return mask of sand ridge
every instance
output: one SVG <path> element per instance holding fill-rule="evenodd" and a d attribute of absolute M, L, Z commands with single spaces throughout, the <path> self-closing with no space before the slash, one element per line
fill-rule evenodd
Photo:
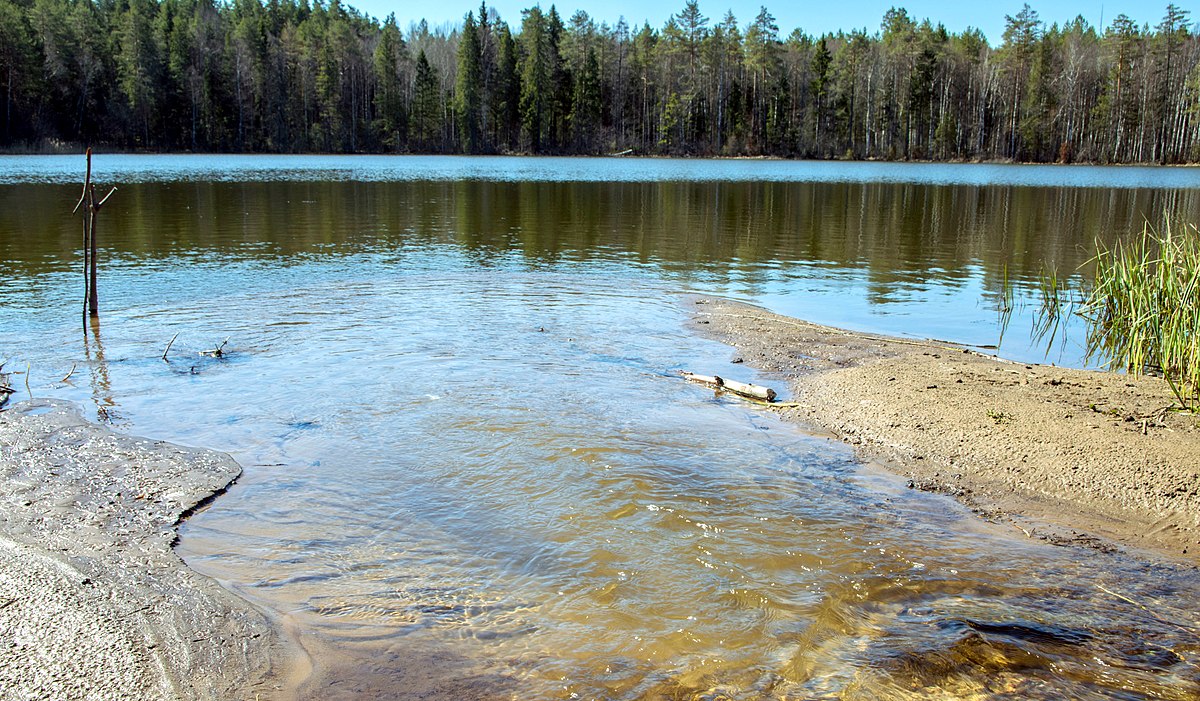
<path fill-rule="evenodd" d="M 1123 546 L 1200 564 L 1200 416 L 1167 411 L 1175 399 L 1162 379 L 1009 362 L 941 342 L 897 339 L 848 332 L 788 318 L 751 305 L 715 298 L 696 298 L 694 325 L 701 332 L 736 347 L 738 359 L 788 384 L 797 406 L 779 411 L 789 420 L 821 428 L 858 447 L 861 454 L 909 477 L 913 487 L 952 494 L 986 517 L 1014 524 L 1029 535 L 1053 542 L 1105 548 Z"/>

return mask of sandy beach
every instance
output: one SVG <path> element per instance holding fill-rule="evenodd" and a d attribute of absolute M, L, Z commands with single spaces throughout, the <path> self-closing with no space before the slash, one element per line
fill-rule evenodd
<path fill-rule="evenodd" d="M 213 581 L 190 570 L 173 551 L 177 525 L 188 512 L 225 489 L 242 472 L 236 462 L 222 454 L 121 435 L 87 422 L 67 403 L 38 400 L 9 405 L 0 416 L 0 568 L 0 697 L 6 700 L 233 700 L 270 698 L 292 663 L 291 650 L 269 618 Z"/>
<path fill-rule="evenodd" d="M 796 406 L 778 410 L 786 419 L 823 430 L 855 446 L 860 454 L 910 478 L 912 487 L 956 496 L 983 517 L 1011 525 L 1029 536 L 1056 543 L 1131 550 L 1138 555 L 1200 564 L 1200 416 L 1168 411 L 1175 399 L 1163 379 L 1009 362 L 941 342 L 886 338 L 818 326 L 744 304 L 716 298 L 696 298 L 694 324 L 700 332 L 735 347 L 734 360 L 764 371 L 769 380 L 787 385 Z M 695 371 L 719 376 L 724 367 Z"/>

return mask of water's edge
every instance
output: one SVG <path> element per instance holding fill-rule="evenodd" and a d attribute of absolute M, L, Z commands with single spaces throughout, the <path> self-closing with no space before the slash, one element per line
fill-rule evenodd
<path fill-rule="evenodd" d="M 1196 566 L 1200 561 L 1200 475 L 1187 457 L 1200 454 L 1200 420 L 1191 415 L 1158 411 L 1175 403 L 1169 388 L 1158 378 L 1012 362 L 935 342 L 855 334 L 778 315 L 756 306 L 718 298 L 695 297 L 693 329 L 734 346 L 755 367 L 774 374 L 789 385 L 801 406 L 780 412 L 789 420 L 820 427 L 857 446 L 861 456 L 879 459 L 918 488 L 954 496 L 988 520 L 1008 522 L 1028 536 L 1052 543 L 1110 550 L 1119 545 L 1131 547 L 1133 557 L 1159 556 Z M 809 359 L 797 365 L 795 348 L 802 348 Z"/>

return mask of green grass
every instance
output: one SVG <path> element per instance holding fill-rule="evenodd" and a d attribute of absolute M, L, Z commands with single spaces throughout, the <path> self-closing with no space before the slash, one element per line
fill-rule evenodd
<path fill-rule="evenodd" d="M 1160 232 L 1146 225 L 1139 237 L 1109 246 L 1097 243 L 1094 282 L 1081 312 L 1090 322 L 1087 342 L 1089 355 L 1104 354 L 1112 365 L 1134 374 L 1158 374 L 1165 378 L 1183 408 L 1193 411 L 1200 410 L 1200 232 L 1196 227 L 1165 224 Z"/>
<path fill-rule="evenodd" d="M 988 409 L 986 413 L 989 418 L 990 418 L 998 425 L 1013 421 L 1013 415 L 1004 411 L 993 409 Z"/>

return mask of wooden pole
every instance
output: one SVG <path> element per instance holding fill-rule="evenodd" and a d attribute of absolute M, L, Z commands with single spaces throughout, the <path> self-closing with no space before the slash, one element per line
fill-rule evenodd
<path fill-rule="evenodd" d="M 98 290 L 97 286 L 98 268 L 98 244 L 96 234 L 96 226 L 99 210 L 118 189 L 114 186 L 105 197 L 99 201 L 96 200 L 94 185 L 91 181 L 92 163 L 92 152 L 89 147 L 86 152 L 87 163 L 83 191 L 74 211 L 78 211 L 81 206 L 85 207 L 84 218 L 83 251 L 85 292 L 83 314 L 85 324 L 88 317 L 98 318 Z"/>
<path fill-rule="evenodd" d="M 90 315 L 94 318 L 98 317 L 97 268 L 97 245 L 96 222 L 99 211 L 117 190 L 115 186 L 99 202 L 95 202 L 94 189 L 89 198 L 93 203 L 92 207 L 90 231 L 90 243 L 91 247 L 90 258 L 91 271 L 90 280 L 91 285 L 89 298 L 90 302 Z"/>
<path fill-rule="evenodd" d="M 88 306 L 91 290 L 90 276 L 91 272 L 90 260 L 91 242 L 91 226 L 94 219 L 91 215 L 91 207 L 87 197 L 92 189 L 91 184 L 91 164 L 92 152 L 89 147 L 86 151 L 86 172 L 81 197 L 72 213 L 78 212 L 84 206 L 82 248 L 84 293 L 82 311 L 82 316 L 85 326 L 88 313 Z"/>
<path fill-rule="evenodd" d="M 88 194 L 89 208 L 89 262 L 90 266 L 89 283 L 89 315 L 94 318 L 98 317 L 98 304 L 97 273 L 98 269 L 97 254 L 96 222 L 99 208 L 95 204 L 95 198 L 94 185 L 90 185 Z"/>

